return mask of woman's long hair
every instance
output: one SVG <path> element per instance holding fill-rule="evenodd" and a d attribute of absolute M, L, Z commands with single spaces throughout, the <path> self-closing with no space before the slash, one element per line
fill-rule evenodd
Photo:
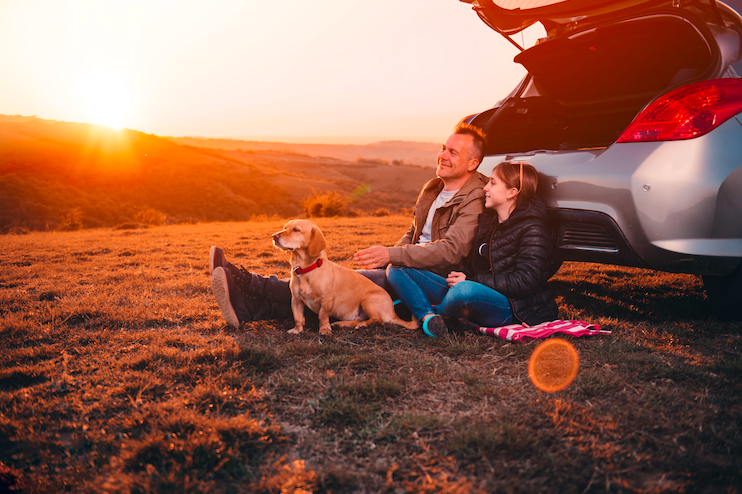
<path fill-rule="evenodd" d="M 525 201 L 532 199 L 535 195 L 538 184 L 538 175 L 534 167 L 527 162 L 501 162 L 495 167 L 494 172 L 501 179 L 508 189 L 515 188 L 519 191 L 516 197 L 516 206 Z"/>

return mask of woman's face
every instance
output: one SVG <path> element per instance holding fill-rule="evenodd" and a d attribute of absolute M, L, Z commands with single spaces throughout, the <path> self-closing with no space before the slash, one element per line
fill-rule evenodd
<path fill-rule="evenodd" d="M 485 207 L 493 209 L 497 209 L 498 207 L 507 203 L 514 198 L 517 193 L 517 188 L 508 188 L 506 184 L 502 181 L 495 171 L 493 171 L 489 181 L 484 187 L 483 189 L 485 193 Z"/>

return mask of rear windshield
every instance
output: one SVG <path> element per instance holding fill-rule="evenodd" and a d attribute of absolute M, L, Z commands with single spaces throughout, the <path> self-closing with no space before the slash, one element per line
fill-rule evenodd
<path fill-rule="evenodd" d="M 742 0 L 723 0 L 723 3 L 735 10 L 738 14 L 742 14 Z M 737 73 L 742 76 L 742 60 L 740 60 L 733 64 L 732 64 Z"/>

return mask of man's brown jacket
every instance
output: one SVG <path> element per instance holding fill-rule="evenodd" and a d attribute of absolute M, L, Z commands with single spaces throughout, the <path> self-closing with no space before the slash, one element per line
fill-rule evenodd
<path fill-rule="evenodd" d="M 428 182 L 421 191 L 416 202 L 414 220 L 409 230 L 390 251 L 390 261 L 393 266 L 401 266 L 432 271 L 446 277 L 451 270 L 461 271 L 464 258 L 469 254 L 477 231 L 478 217 L 484 210 L 484 193 L 483 188 L 489 179 L 484 175 L 476 171 L 459 190 L 452 199 L 436 210 L 432 221 L 431 242 L 423 245 L 417 245 L 430 208 L 444 186 L 443 179 L 436 178 Z"/>

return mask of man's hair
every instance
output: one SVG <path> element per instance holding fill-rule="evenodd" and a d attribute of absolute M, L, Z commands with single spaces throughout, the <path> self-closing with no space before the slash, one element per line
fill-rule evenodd
<path fill-rule="evenodd" d="M 522 202 L 531 199 L 535 196 L 538 184 L 538 174 L 533 166 L 525 162 L 502 162 L 497 165 L 493 171 L 503 182 L 508 189 L 512 188 L 516 188 L 519 192 L 516 198 L 516 206 Z"/>
<path fill-rule="evenodd" d="M 468 159 L 477 159 L 480 164 L 482 163 L 485 153 L 487 141 L 487 137 L 481 129 L 475 126 L 462 122 L 455 127 L 453 134 L 466 135 L 471 137 L 473 141 L 473 144 L 469 152 Z"/>

